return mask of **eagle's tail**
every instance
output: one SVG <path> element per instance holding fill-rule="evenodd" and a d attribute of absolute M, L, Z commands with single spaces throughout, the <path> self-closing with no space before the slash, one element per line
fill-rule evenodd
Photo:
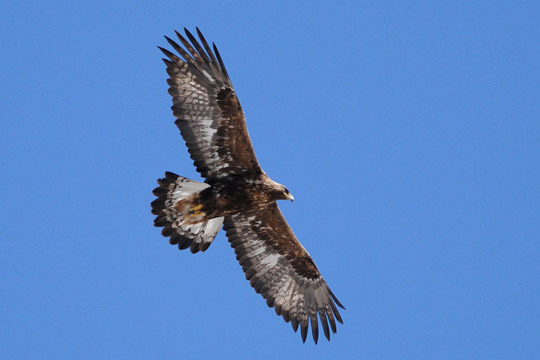
<path fill-rule="evenodd" d="M 170 237 L 170 243 L 178 246 L 180 250 L 190 248 L 191 252 L 205 251 L 210 245 L 220 230 L 224 219 L 223 217 L 215 218 L 208 220 L 193 214 L 178 203 L 184 200 L 189 202 L 189 198 L 210 186 L 209 185 L 188 179 L 170 172 L 165 172 L 165 178 L 158 179 L 159 187 L 154 189 L 153 194 L 158 197 L 152 203 L 152 213 L 157 216 L 154 221 L 154 225 L 158 227 L 163 227 L 162 234 L 167 237 Z"/>

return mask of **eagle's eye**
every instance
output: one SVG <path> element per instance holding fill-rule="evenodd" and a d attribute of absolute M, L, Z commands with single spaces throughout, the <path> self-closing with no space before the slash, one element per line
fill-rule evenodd
<path fill-rule="evenodd" d="M 290 194 L 289 190 L 286 188 L 285 187 L 285 192 L 286 194 Z"/>

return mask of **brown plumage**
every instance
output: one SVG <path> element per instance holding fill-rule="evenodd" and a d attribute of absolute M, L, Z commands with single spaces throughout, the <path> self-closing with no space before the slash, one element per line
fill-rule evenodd
<path fill-rule="evenodd" d="M 336 333 L 336 321 L 343 322 L 336 306 L 343 307 L 327 285 L 309 254 L 297 239 L 278 208 L 276 200 L 294 199 L 286 188 L 270 179 L 261 168 L 256 158 L 247 129 L 243 111 L 216 46 L 212 49 L 197 28 L 200 44 L 189 31 L 185 30 L 188 40 L 177 32 L 177 36 L 183 47 L 166 37 L 171 46 L 177 51 L 180 57 L 165 49 L 160 48 L 167 57 L 164 61 L 167 66 L 169 92 L 173 99 L 172 109 L 178 126 L 197 169 L 205 179 L 204 184 L 167 172 L 153 193 L 158 197 L 152 203 L 152 211 L 156 216 L 155 225 L 163 228 L 162 234 L 170 238 L 170 242 L 182 249 L 190 248 L 193 253 L 207 250 L 222 226 L 250 283 L 286 322 L 290 321 L 295 332 L 300 327 L 303 342 L 311 325 L 314 342 L 317 343 L 319 322 L 326 337 L 330 340 L 330 329 Z"/>

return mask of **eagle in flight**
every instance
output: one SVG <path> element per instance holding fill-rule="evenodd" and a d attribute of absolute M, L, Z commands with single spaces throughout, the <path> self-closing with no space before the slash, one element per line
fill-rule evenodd
<path fill-rule="evenodd" d="M 207 250 L 222 227 L 250 284 L 286 322 L 290 321 L 295 333 L 300 325 L 302 339 L 305 343 L 310 323 L 314 342 L 317 343 L 320 322 L 326 338 L 330 339 L 329 327 L 336 334 L 336 321 L 343 323 L 336 305 L 344 308 L 330 289 L 309 254 L 296 237 L 276 204 L 277 200 L 295 200 L 286 187 L 270 179 L 258 163 L 248 132 L 243 111 L 221 57 L 214 43 L 212 49 L 197 28 L 200 42 L 185 28 L 187 39 L 176 31 L 177 36 L 184 48 L 169 38 L 165 37 L 177 54 L 160 47 L 168 59 L 163 59 L 167 67 L 169 92 L 173 100 L 172 109 L 179 129 L 198 172 L 205 178 L 204 184 L 169 172 L 158 181 L 159 186 L 152 192 L 157 198 L 151 204 L 155 227 L 163 227 L 162 235 L 170 238 L 170 243 L 182 249 L 190 248 L 192 253 Z"/>

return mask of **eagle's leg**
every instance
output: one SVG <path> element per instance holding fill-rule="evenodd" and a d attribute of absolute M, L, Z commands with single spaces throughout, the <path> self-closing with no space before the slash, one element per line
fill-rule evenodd
<path fill-rule="evenodd" d="M 189 209 L 189 212 L 190 216 L 202 216 L 205 214 L 201 211 L 203 207 L 203 205 L 201 204 L 194 206 Z"/>

